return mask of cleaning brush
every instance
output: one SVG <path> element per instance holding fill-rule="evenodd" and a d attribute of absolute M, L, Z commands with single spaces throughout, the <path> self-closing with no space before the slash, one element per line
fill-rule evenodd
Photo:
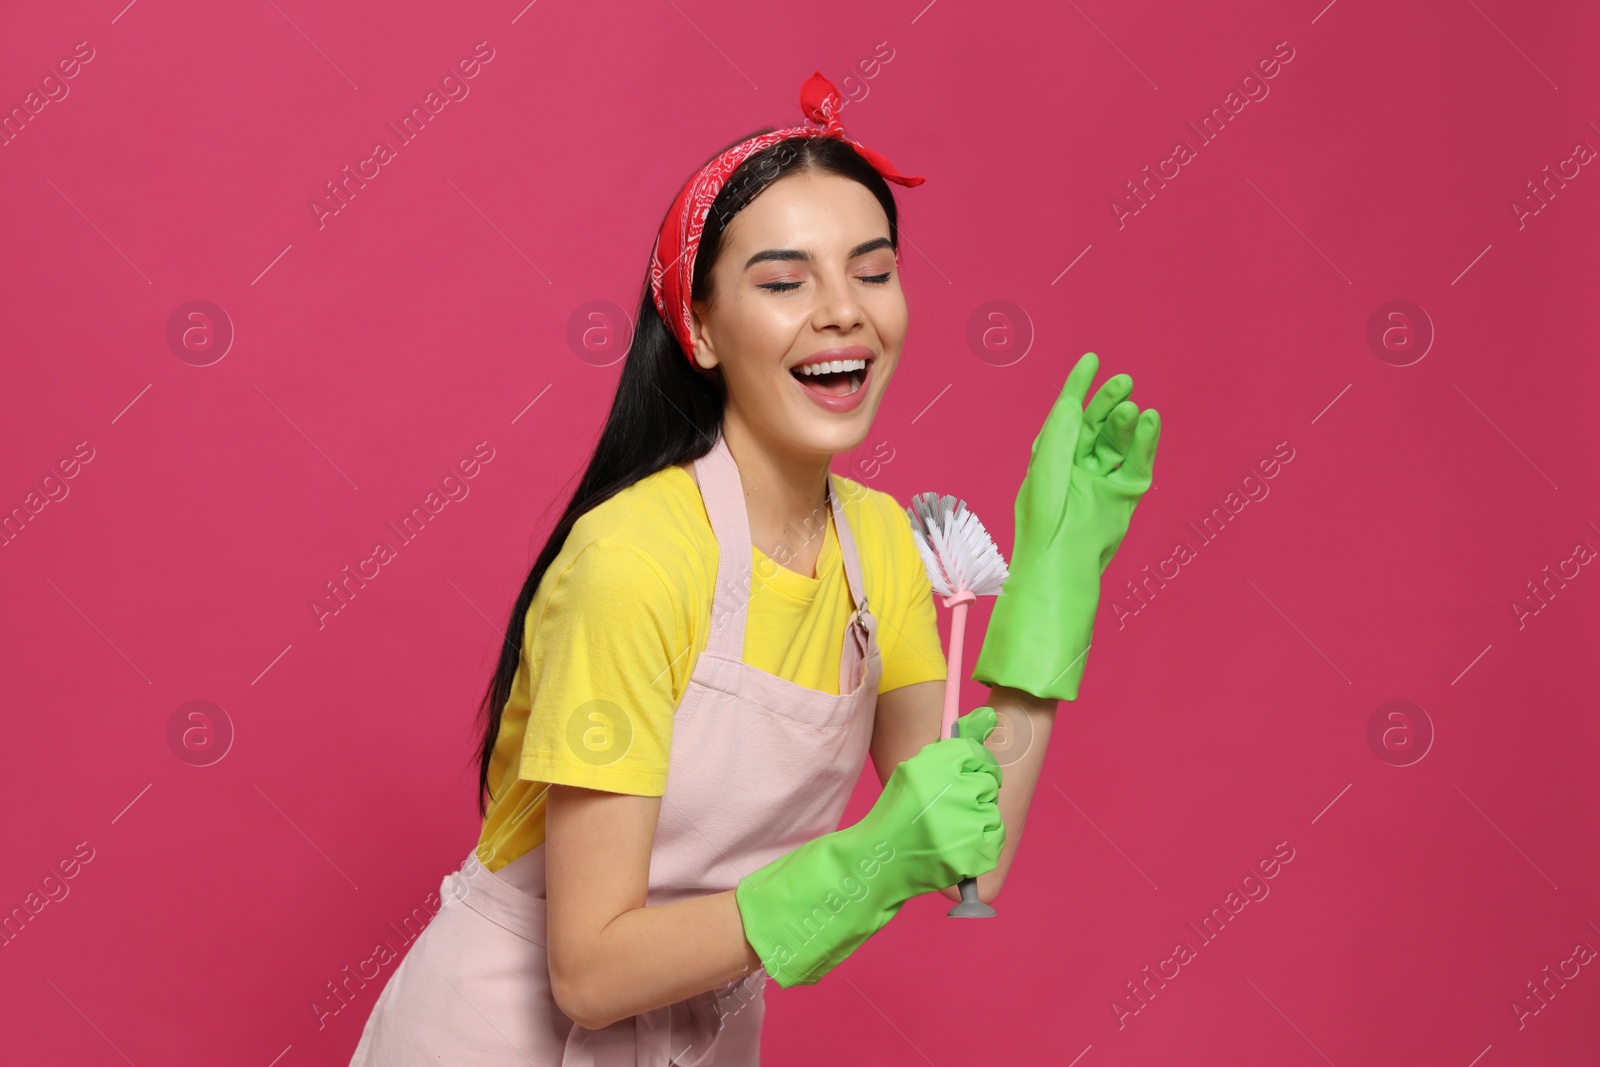
<path fill-rule="evenodd" d="M 947 674 L 940 737 L 957 737 L 963 642 L 968 607 L 980 595 L 998 595 L 1009 573 L 1004 558 L 979 519 L 954 497 L 926 491 L 913 497 L 908 513 L 917 545 L 927 569 L 933 591 L 941 596 L 944 606 L 953 611 Z M 992 917 L 996 910 L 978 900 L 975 878 L 964 878 L 959 885 L 962 900 L 948 914 L 957 917 Z"/>

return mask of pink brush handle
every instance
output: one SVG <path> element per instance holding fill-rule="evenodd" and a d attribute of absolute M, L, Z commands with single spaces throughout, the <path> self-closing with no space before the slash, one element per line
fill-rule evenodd
<path fill-rule="evenodd" d="M 946 607 L 953 610 L 947 674 L 940 738 L 954 737 L 958 717 L 960 684 L 963 671 L 962 660 L 963 641 L 968 606 L 977 598 L 972 591 L 963 591 L 942 600 Z M 959 884 L 961 901 L 947 913 L 952 917 L 993 917 L 997 914 L 993 907 L 980 901 L 975 877 L 962 878 Z"/>
<path fill-rule="evenodd" d="M 945 692 L 940 738 L 952 737 L 952 729 L 959 715 L 960 690 L 964 633 L 968 606 L 977 598 L 971 591 L 962 591 L 950 597 L 942 598 L 944 605 L 953 610 Z"/>

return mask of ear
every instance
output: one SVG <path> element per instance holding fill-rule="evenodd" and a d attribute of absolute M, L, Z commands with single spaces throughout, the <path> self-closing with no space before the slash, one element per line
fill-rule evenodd
<path fill-rule="evenodd" d="M 720 362 L 707 332 L 699 310 L 695 303 L 691 302 L 690 308 L 691 316 L 691 328 L 690 337 L 693 347 L 693 357 L 696 364 L 703 369 L 708 370 L 718 366 Z"/>

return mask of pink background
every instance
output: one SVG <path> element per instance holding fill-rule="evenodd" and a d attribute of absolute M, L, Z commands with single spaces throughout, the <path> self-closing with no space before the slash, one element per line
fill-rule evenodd
<path fill-rule="evenodd" d="M 1594 8 L 1506 3 L 973 4 L 473 3 L 403 11 L 391 5 L 134 3 L 15 8 L 0 42 L 0 104 L 9 113 L 83 40 L 94 56 L 0 151 L 5 236 L 0 509 L 58 493 L 0 549 L 7 746 L 0 782 L 0 908 L 18 908 L 80 841 L 93 856 L 0 952 L 7 1063 L 344 1064 L 391 964 L 319 1029 L 311 1001 L 397 932 L 474 843 L 473 710 L 516 588 L 590 451 L 614 387 L 625 324 L 587 350 L 566 340 L 592 300 L 634 310 L 653 233 L 677 187 L 710 152 L 762 125 L 796 122 L 799 83 L 816 68 L 846 89 L 845 128 L 928 183 L 901 191 L 912 338 L 869 440 L 834 469 L 905 500 L 928 488 L 964 496 L 1009 552 L 1012 502 L 1031 440 L 1068 368 L 1091 349 L 1165 419 L 1155 481 L 1110 569 L 1081 700 L 1063 705 L 1017 863 L 992 923 L 947 922 L 941 898 L 920 898 L 817 988 L 770 992 L 765 1062 L 1148 1064 L 1578 1064 L 1600 1047 L 1600 965 L 1562 962 L 1600 944 L 1594 652 L 1600 579 L 1582 560 L 1600 548 L 1594 313 L 1600 175 L 1574 159 L 1599 147 Z M 320 629 L 308 603 L 484 440 L 494 456 L 421 537 Z M 417 138 L 320 227 L 309 203 L 482 40 L 494 55 Z M 1189 930 L 1281 841 L 1294 856 L 1210 945 Z M 1208 145 L 1190 129 L 1282 43 L 1293 55 Z M 215 704 L 213 746 L 234 733 L 223 760 L 191 766 L 168 723 L 189 700 Z M 1184 139 L 1196 155 L 1120 225 L 1110 203 Z M 197 299 L 234 333 L 223 358 L 205 330 L 169 342 L 169 323 Z M 1141 1005 L 1126 988 L 1184 938 L 1197 954 Z M 1140 604 L 1126 589 L 1182 542 L 1195 554 Z M 1411 302 L 1386 345 L 1368 343 L 1368 321 L 1390 300 Z M 1372 743 L 1368 723 L 1395 699 L 1413 710 Z M 1206 543 L 1188 525 L 1232 502 L 1225 531 Z M 46 478 L 80 441 L 93 456 L 63 482 Z M 1564 967 L 1570 978 L 1541 1004 L 1525 986 Z M 1249 477 L 1279 447 L 1293 456 L 1269 480 Z M 877 795 L 869 767 L 846 821 Z"/>

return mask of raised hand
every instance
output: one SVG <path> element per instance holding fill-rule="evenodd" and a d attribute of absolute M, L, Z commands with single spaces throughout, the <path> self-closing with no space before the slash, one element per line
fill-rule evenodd
<path fill-rule="evenodd" d="M 1098 356 L 1087 352 L 1074 368 L 1032 446 L 1029 465 L 1015 502 L 1016 530 L 1009 577 L 997 601 L 973 675 L 980 683 L 1009 686 L 1042 698 L 1076 699 L 1091 639 L 1102 574 L 1126 535 L 1132 512 L 1150 485 L 1161 420 L 1154 408 L 1141 411 L 1129 398 L 1134 384 L 1127 373 L 1108 378 L 1085 408 L 1088 389 L 1098 370 Z"/>

